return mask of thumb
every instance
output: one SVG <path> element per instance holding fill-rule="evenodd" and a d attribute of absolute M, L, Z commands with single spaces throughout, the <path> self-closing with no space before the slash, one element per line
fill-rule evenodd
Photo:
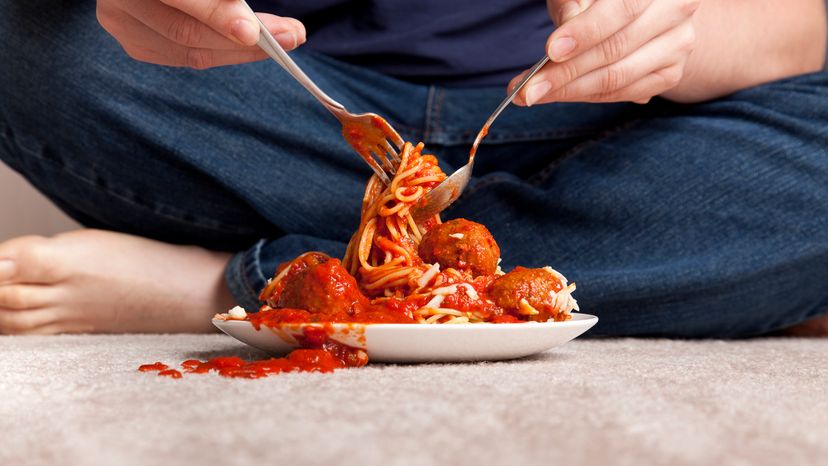
<path fill-rule="evenodd" d="M 594 0 L 547 0 L 547 8 L 550 17 L 557 27 L 563 24 L 576 16 L 594 3 Z"/>

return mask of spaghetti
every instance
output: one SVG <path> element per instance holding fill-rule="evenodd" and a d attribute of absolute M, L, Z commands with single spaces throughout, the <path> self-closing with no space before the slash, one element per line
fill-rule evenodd
<path fill-rule="evenodd" d="M 314 252 L 306 253 L 279 268 L 260 295 L 265 304 L 259 311 L 268 315 L 267 322 L 333 322 L 451 324 L 462 323 L 507 323 L 531 321 L 569 320 L 571 311 L 579 309 L 572 295 L 576 284 L 568 284 L 564 276 L 550 268 L 530 269 L 519 267 L 505 275 L 499 266 L 500 249 L 488 230 L 482 225 L 461 218 L 442 223 L 438 215 L 419 222 L 411 215 L 411 209 L 423 200 L 427 193 L 446 178 L 433 155 L 422 154 L 423 144 L 414 145 L 406 143 L 401 152 L 401 162 L 390 184 L 386 187 L 375 174 L 369 181 L 364 192 L 359 227 L 350 240 L 342 261 Z"/>

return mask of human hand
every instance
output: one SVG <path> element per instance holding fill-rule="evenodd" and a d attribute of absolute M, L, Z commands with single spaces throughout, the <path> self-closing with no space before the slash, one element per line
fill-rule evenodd
<path fill-rule="evenodd" d="M 682 78 L 687 60 L 694 47 L 695 33 L 692 17 L 701 0 L 547 0 L 550 15 L 558 26 L 547 42 L 546 49 L 551 61 L 532 78 L 515 98 L 515 104 L 526 106 L 552 102 L 607 102 L 630 101 L 642 103 L 678 85 Z M 509 90 L 524 76 L 520 75 L 509 84 Z"/>
<path fill-rule="evenodd" d="M 239 0 L 97 0 L 97 17 L 104 29 L 117 39 L 128 55 L 137 60 L 162 65 L 190 67 L 197 69 L 256 61 L 266 58 L 266 54 L 255 45 L 259 38 L 259 27 L 253 15 Z M 301 22 L 292 18 L 260 13 L 258 15 L 285 50 L 291 50 L 305 42 L 305 29 Z"/>

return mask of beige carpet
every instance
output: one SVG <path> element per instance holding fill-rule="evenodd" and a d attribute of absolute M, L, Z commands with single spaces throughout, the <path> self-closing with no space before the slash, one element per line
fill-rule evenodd
<path fill-rule="evenodd" d="M 191 357 L 206 358 L 221 354 L 260 356 L 225 336 L 108 336 L 0 337 L 2 364 L 0 379 L 0 465 L 39 464 L 146 465 L 177 464 L 254 465 L 353 464 L 540 464 L 595 465 L 601 464 L 738 465 L 828 464 L 828 340 L 776 339 L 730 342 L 684 342 L 657 340 L 579 340 L 531 359 L 500 363 L 440 365 L 377 365 L 329 374 L 289 374 L 262 380 L 228 380 L 212 375 L 173 380 L 136 372 L 138 364 L 159 360 L 174 364 Z"/>

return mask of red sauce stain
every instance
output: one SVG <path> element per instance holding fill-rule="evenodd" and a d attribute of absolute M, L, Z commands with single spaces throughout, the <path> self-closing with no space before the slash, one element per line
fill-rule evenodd
<path fill-rule="evenodd" d="M 160 362 L 156 362 L 152 364 L 145 364 L 140 366 L 138 370 L 142 372 L 159 371 L 163 371 L 170 367 Z"/>
<path fill-rule="evenodd" d="M 182 373 L 159 362 L 140 366 L 139 371 L 145 372 L 159 370 L 159 376 L 166 376 L 177 379 L 182 378 L 183 374 L 205 374 L 213 371 L 223 377 L 236 378 L 257 379 L 280 373 L 295 372 L 313 372 L 328 373 L 338 369 L 364 366 L 368 361 L 367 353 L 361 349 L 348 346 L 330 339 L 333 327 L 329 324 L 324 326 L 314 326 L 303 329 L 303 334 L 297 338 L 302 348 L 294 350 L 285 357 L 250 361 L 234 356 L 218 357 L 205 361 L 190 359 L 181 363 Z"/>

